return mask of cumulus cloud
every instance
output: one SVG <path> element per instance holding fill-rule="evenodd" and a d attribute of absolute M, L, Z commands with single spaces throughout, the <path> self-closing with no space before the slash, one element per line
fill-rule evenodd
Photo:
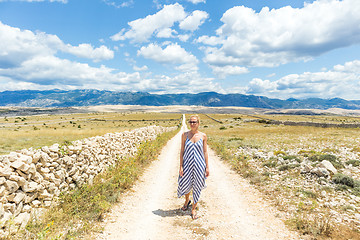
<path fill-rule="evenodd" d="M 97 61 L 111 59 L 114 57 L 113 51 L 104 46 L 97 48 L 92 47 L 90 44 L 81 44 L 78 46 L 72 46 L 72 45 L 63 43 L 56 35 L 47 34 L 43 32 L 34 32 L 27 30 L 22 30 L 4 24 L 0 21 L 0 68 L 9 68 L 17 66 L 23 62 L 32 58 L 55 55 L 59 51 L 69 53 L 79 57 L 88 58 Z"/>
<path fill-rule="evenodd" d="M 213 73 L 219 77 L 221 78 L 225 78 L 226 76 L 233 75 L 238 75 L 248 73 L 249 71 L 246 67 L 232 66 L 228 65 L 223 67 L 216 66 L 212 66 Z"/>
<path fill-rule="evenodd" d="M 223 92 L 223 90 L 218 83 L 214 83 L 212 78 L 203 78 L 200 74 L 196 73 L 183 73 L 172 77 L 164 75 L 155 76 L 151 78 L 145 79 L 135 87 L 140 91 L 146 91 L 154 93 L 162 94 L 167 93 L 195 93 L 211 91 Z"/>
<path fill-rule="evenodd" d="M 205 78 L 196 73 L 183 73 L 173 76 L 160 75 L 151 77 L 144 77 L 138 72 L 131 73 L 119 72 L 113 69 L 103 66 L 97 68 L 89 66 L 88 64 L 79 63 L 48 56 L 46 57 L 40 57 L 23 62 L 21 65 L 14 69 L 0 69 L 0 90 L 41 89 L 39 90 L 54 89 L 100 89 L 124 91 L 145 91 L 153 93 L 176 93 L 183 92 L 194 93 L 206 91 L 222 91 L 221 87 L 216 83 L 214 83 L 212 78 Z M 146 70 L 147 66 L 144 66 L 136 70 Z"/>
<path fill-rule="evenodd" d="M 203 36 L 197 39 L 197 42 L 211 45 L 206 51 L 206 55 L 204 61 L 211 65 L 236 65 L 251 66 L 272 67 L 291 62 L 302 61 L 306 61 L 331 50 L 360 43 L 360 5 L 357 0 L 319 0 L 312 3 L 305 4 L 303 8 L 293 8 L 289 6 L 278 9 L 271 9 L 264 7 L 260 12 L 256 12 L 252 9 L 244 6 L 236 6 L 226 11 L 221 18 L 223 24 L 216 32 L 217 36 Z"/>
<path fill-rule="evenodd" d="M 300 98 L 318 97 L 323 98 L 328 98 L 339 97 L 347 99 L 358 99 L 358 94 L 360 91 L 360 60 L 357 60 L 345 63 L 344 65 L 335 65 L 332 70 L 321 72 L 306 72 L 302 74 L 291 74 L 283 77 L 275 81 L 264 80 L 256 78 L 251 81 L 245 90 L 245 93 L 286 99 L 291 97 Z"/>
<path fill-rule="evenodd" d="M 194 31 L 198 29 L 200 25 L 202 25 L 209 16 L 210 15 L 206 12 L 197 10 L 193 12 L 191 12 L 193 13 L 180 22 L 179 27 L 184 30 Z"/>
<path fill-rule="evenodd" d="M 130 39 L 136 42 L 146 42 L 154 33 L 156 34 L 160 32 L 165 29 L 171 28 L 174 24 L 176 22 L 183 20 L 186 16 L 184 9 L 180 4 L 176 3 L 171 5 L 166 5 L 159 11 L 155 14 L 129 22 L 130 30 L 123 29 L 118 33 L 110 37 L 112 40 L 117 41 L 121 40 Z"/>
<path fill-rule="evenodd" d="M 69 1 L 67 0 L 0 0 L 0 2 L 45 2 L 43 1 L 56 2 L 66 3 Z"/>
<path fill-rule="evenodd" d="M 148 67 L 145 65 L 141 67 L 139 67 L 135 65 L 134 64 L 133 69 L 136 71 L 144 71 L 148 70 Z"/>
<path fill-rule="evenodd" d="M 121 3 L 119 3 L 115 1 L 107 0 L 103 0 L 104 3 L 110 6 L 112 6 L 116 8 L 120 8 L 132 6 L 134 4 L 134 0 L 124 1 Z"/>
<path fill-rule="evenodd" d="M 202 3 L 206 3 L 206 0 L 187 0 L 187 1 L 192 3 L 195 4 Z"/>
<path fill-rule="evenodd" d="M 87 58 L 93 59 L 94 61 L 98 61 L 111 59 L 114 58 L 114 52 L 103 45 L 95 49 L 92 45 L 88 44 L 81 44 L 77 46 L 71 46 L 69 43 L 61 48 L 64 52 L 67 52 L 72 54 L 78 57 Z"/>
<path fill-rule="evenodd" d="M 139 73 L 134 73 L 130 74 L 122 72 L 117 72 L 113 69 L 103 66 L 97 68 L 89 66 L 88 64 L 80 63 L 58 58 L 54 56 L 42 56 L 25 61 L 15 68 L 9 69 L 0 69 L 0 76 L 10 78 L 18 82 L 27 82 L 32 84 L 36 84 L 44 86 L 49 86 L 53 87 L 58 85 L 82 87 L 91 85 L 96 86 L 100 82 L 105 85 L 108 84 L 121 84 L 125 85 L 134 82 L 139 82 L 141 79 Z"/>
<path fill-rule="evenodd" d="M 147 46 L 143 46 L 139 51 L 138 49 L 138 55 L 143 57 L 149 59 L 153 60 L 159 63 L 170 64 L 181 64 L 181 67 L 178 69 L 185 70 L 194 69 L 198 63 L 198 59 L 193 55 L 189 53 L 184 49 L 176 43 L 174 44 L 167 45 L 164 49 L 160 46 L 152 43 Z"/>

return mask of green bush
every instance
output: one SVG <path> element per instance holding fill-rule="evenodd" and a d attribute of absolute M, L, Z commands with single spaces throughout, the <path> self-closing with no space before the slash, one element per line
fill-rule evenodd
<path fill-rule="evenodd" d="M 338 173 L 333 176 L 333 182 L 336 184 L 344 185 L 352 188 L 356 187 L 360 187 L 360 182 L 355 180 L 351 177 L 340 173 Z"/>
<path fill-rule="evenodd" d="M 284 164 L 286 165 L 281 165 L 278 169 L 280 170 L 278 171 L 283 171 L 291 169 L 293 169 L 300 166 L 300 164 Z"/>
<path fill-rule="evenodd" d="M 299 163 L 302 161 L 295 155 L 287 155 L 289 156 L 284 156 L 283 159 L 286 160 L 294 160 L 298 162 Z"/>
<path fill-rule="evenodd" d="M 360 161 L 358 160 L 350 160 L 346 162 L 347 165 L 351 165 L 350 164 L 355 167 L 358 167 L 360 165 Z"/>

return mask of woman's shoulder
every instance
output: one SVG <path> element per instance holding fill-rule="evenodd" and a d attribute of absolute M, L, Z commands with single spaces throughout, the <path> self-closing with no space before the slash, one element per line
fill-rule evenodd
<path fill-rule="evenodd" d="M 199 131 L 200 135 L 201 133 L 202 138 L 206 139 L 207 135 L 204 133 Z"/>

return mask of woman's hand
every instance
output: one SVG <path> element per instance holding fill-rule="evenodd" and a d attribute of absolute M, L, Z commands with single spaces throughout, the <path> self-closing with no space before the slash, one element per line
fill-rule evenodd
<path fill-rule="evenodd" d="M 182 178 L 183 174 L 183 167 L 181 166 L 179 172 L 179 174 Z"/>
<path fill-rule="evenodd" d="M 206 177 L 210 176 L 209 175 L 209 167 L 206 167 L 205 176 Z"/>

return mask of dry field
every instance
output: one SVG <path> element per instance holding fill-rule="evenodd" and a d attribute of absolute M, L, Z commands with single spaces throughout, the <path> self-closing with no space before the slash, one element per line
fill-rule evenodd
<path fill-rule="evenodd" d="M 30 147 L 37 148 L 55 143 L 63 144 L 62 143 L 84 138 L 101 135 L 111 132 L 119 132 L 151 125 L 168 126 L 173 126 L 178 125 L 181 114 L 163 113 L 126 112 L 118 113 L 110 112 L 108 113 L 99 113 L 60 114 L 54 115 L 50 114 L 44 115 L 9 117 L 0 117 L 0 154 L 6 154 L 10 152 Z"/>
<path fill-rule="evenodd" d="M 201 130 L 207 133 L 210 146 L 224 159 L 228 160 L 234 169 L 258 188 L 281 212 L 281 216 L 289 226 L 314 239 L 360 239 L 360 167 L 360 129 L 327 128 L 296 126 L 274 125 L 248 121 L 260 117 L 285 121 L 309 121 L 344 122 L 351 123 L 360 121 L 355 117 L 333 116 L 311 116 L 261 115 L 253 116 L 237 114 L 210 114 L 211 117 L 222 122 L 217 122 L 205 115 L 201 115 Z M 338 173 L 326 172 L 322 175 L 316 171 L 323 160 L 330 161 Z"/>

